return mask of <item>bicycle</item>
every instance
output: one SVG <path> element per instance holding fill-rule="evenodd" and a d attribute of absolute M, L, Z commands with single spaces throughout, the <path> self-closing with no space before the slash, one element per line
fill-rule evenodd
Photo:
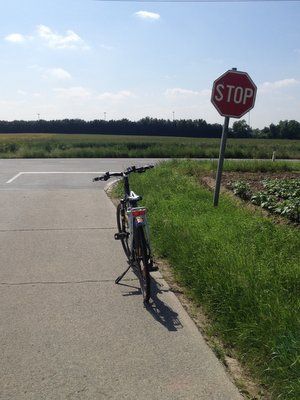
<path fill-rule="evenodd" d="M 153 259 L 150 244 L 149 227 L 147 219 L 147 209 L 144 207 L 139 207 L 138 202 L 142 200 L 142 196 L 136 194 L 130 189 L 129 180 L 130 173 L 143 173 L 155 166 L 151 165 L 146 165 L 141 167 L 137 167 L 133 166 L 129 167 L 123 172 L 106 172 L 104 175 L 94 178 L 93 181 L 106 181 L 112 177 L 121 177 L 123 181 L 124 191 L 124 198 L 122 198 L 117 206 L 116 212 L 117 226 L 118 231 L 114 236 L 115 240 L 120 240 L 129 265 L 127 269 L 115 280 L 116 285 L 120 282 L 131 267 L 139 280 L 144 303 L 148 302 L 151 295 L 151 283 L 150 270 L 155 269 L 153 265 Z"/>

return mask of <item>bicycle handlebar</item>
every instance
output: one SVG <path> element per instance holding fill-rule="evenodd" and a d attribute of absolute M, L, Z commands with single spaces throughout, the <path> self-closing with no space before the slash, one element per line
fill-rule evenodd
<path fill-rule="evenodd" d="M 106 172 L 104 175 L 93 178 L 93 181 L 107 181 L 110 177 L 117 176 L 123 177 L 130 174 L 131 173 L 136 173 L 134 172 L 141 173 L 146 172 L 146 170 L 153 168 L 154 168 L 154 165 L 144 165 L 146 166 L 138 167 L 134 166 L 128 167 L 125 171 L 121 172 Z"/>

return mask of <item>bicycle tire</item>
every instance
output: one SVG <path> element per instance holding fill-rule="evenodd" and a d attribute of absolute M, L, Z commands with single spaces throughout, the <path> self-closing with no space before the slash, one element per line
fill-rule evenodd
<path fill-rule="evenodd" d="M 144 303 L 146 303 L 149 301 L 151 294 L 151 281 L 149 269 L 149 255 L 147 251 L 147 245 L 143 227 L 136 228 L 135 237 L 134 247 L 135 251 L 135 260 L 137 267 L 138 278 L 140 282 L 140 285 L 143 297 Z"/>
<path fill-rule="evenodd" d="M 117 207 L 116 213 L 117 223 L 118 233 L 123 233 L 127 235 L 124 238 L 120 239 L 124 251 L 127 258 L 129 259 L 131 254 L 129 244 L 129 233 L 127 227 L 127 223 L 125 217 L 125 212 L 123 204 L 119 203 Z"/>

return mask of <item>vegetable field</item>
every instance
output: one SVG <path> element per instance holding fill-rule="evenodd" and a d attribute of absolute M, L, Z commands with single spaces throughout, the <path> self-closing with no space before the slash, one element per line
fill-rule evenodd
<path fill-rule="evenodd" d="M 242 180 L 238 180 L 232 183 L 231 187 L 234 193 L 245 200 L 249 200 L 253 204 L 265 209 L 271 213 L 283 216 L 291 221 L 300 224 L 300 178 L 288 179 L 290 178 L 268 178 L 261 181 L 262 190 L 258 190 L 252 189 L 250 184 Z"/>

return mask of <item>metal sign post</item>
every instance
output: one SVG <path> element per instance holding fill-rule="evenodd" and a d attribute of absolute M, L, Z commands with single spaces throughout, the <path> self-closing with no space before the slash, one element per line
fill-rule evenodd
<path fill-rule="evenodd" d="M 228 133 L 229 121 L 230 117 L 236 118 L 240 118 L 254 107 L 257 88 L 256 86 L 250 77 L 246 72 L 237 71 L 236 67 L 226 72 L 214 81 L 212 92 L 211 101 L 220 114 L 225 117 L 221 139 L 219 159 L 216 179 L 216 183 L 213 202 L 215 207 L 218 206 L 219 195 L 220 191 L 222 173 L 225 154 L 226 142 Z"/>
<path fill-rule="evenodd" d="M 221 181 L 223 168 L 223 164 L 225 156 L 225 151 L 227 138 L 229 123 L 230 118 L 229 117 L 225 117 L 224 122 L 220 146 L 219 158 L 217 172 L 216 178 L 216 182 L 214 194 L 213 204 L 216 208 L 218 205 L 220 191 Z"/>

